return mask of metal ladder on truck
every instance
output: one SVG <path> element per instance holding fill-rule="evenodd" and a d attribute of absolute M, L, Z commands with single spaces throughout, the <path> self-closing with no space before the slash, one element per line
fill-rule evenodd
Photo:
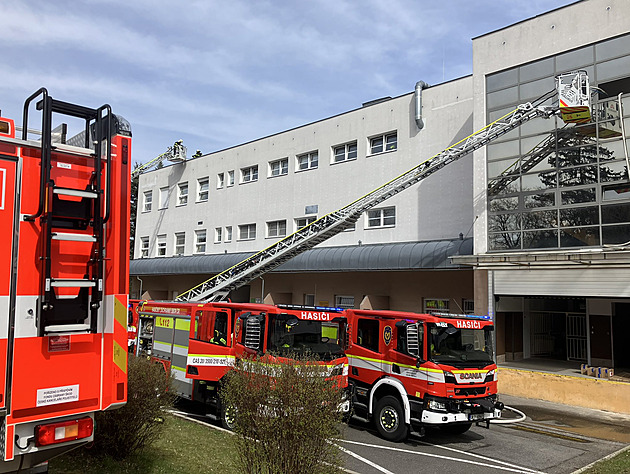
<path fill-rule="evenodd" d="M 346 206 L 328 214 L 288 236 L 178 296 L 174 301 L 219 301 L 227 296 L 229 292 L 251 281 L 296 256 L 352 226 L 364 212 L 435 173 L 441 169 L 537 117 L 549 118 L 560 111 L 562 107 L 541 105 L 557 94 L 561 95 L 569 105 L 581 104 L 579 120 L 584 120 L 584 110 L 588 108 L 588 78 L 585 72 L 580 71 L 560 76 L 556 80 L 557 88 L 545 94 L 535 101 L 522 104 L 512 111 L 478 131 L 431 157 L 413 168 Z M 574 101 L 567 101 L 566 95 L 574 95 Z"/>
<path fill-rule="evenodd" d="M 41 158 L 38 209 L 34 214 L 23 216 L 24 220 L 35 223 L 39 220 L 40 232 L 41 288 L 38 303 L 38 336 L 72 333 L 96 332 L 99 311 L 103 297 L 104 281 L 104 249 L 105 225 L 109 218 L 111 199 L 111 137 L 113 116 L 109 105 L 94 109 L 54 100 L 43 87 L 26 100 L 24 107 L 22 139 L 27 140 L 29 107 L 32 101 L 41 96 L 35 107 L 42 112 Z M 82 147 L 51 143 L 52 113 L 78 118 L 85 121 Z"/>

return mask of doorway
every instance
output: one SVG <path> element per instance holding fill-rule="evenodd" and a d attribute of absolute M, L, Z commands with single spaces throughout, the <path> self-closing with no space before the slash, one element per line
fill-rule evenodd
<path fill-rule="evenodd" d="M 628 337 L 627 336 L 630 332 L 630 303 L 613 303 L 612 329 L 613 339 L 613 354 L 614 368 L 618 371 L 623 368 L 630 372 L 630 351 L 626 346 Z"/>

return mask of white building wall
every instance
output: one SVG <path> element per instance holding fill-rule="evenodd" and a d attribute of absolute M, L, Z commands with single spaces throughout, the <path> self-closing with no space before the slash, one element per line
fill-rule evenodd
<path fill-rule="evenodd" d="M 414 118 L 414 97 L 412 93 L 188 161 L 140 175 L 135 257 L 139 257 L 141 237 L 150 237 L 149 257 L 155 256 L 157 235 L 167 235 L 167 256 L 174 255 L 175 232 L 186 233 L 185 255 L 193 255 L 194 229 L 207 229 L 207 254 L 227 253 L 260 250 L 277 240 L 266 238 L 266 222 L 287 219 L 287 235 L 295 230 L 294 219 L 306 216 L 306 206 L 317 206 L 317 218 L 342 207 L 413 167 L 472 132 L 472 77 L 466 77 L 423 90 L 424 129 L 418 130 Z M 457 237 L 470 231 L 472 224 L 472 160 L 465 158 L 384 203 L 378 207 L 396 206 L 396 227 L 366 230 L 367 223 L 361 218 L 354 231 L 345 232 L 320 245 L 347 245 L 375 243 L 434 240 Z M 369 137 L 397 131 L 398 146 L 396 151 L 369 155 Z M 358 156 L 356 160 L 332 164 L 332 147 L 352 141 L 358 142 Z M 297 171 L 297 155 L 318 151 L 319 165 L 317 169 Z M 210 177 L 208 202 L 195 202 L 197 178 Z M 288 175 L 269 177 L 269 161 L 288 158 Z M 256 223 L 257 235 L 256 240 L 238 240 L 238 225 Z M 232 226 L 233 235 L 231 243 L 214 243 L 214 228 Z M 240 169 L 258 164 L 258 181 L 240 184 Z M 236 173 L 234 186 L 217 189 L 217 175 L 232 170 Z M 177 207 L 177 184 L 188 181 L 188 205 Z M 167 208 L 159 210 L 159 189 L 167 185 L 172 193 Z M 153 205 L 151 212 L 142 212 L 142 195 L 147 190 L 153 190 Z"/>

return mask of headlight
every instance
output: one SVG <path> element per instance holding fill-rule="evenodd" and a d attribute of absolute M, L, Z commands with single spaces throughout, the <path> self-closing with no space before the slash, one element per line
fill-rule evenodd
<path fill-rule="evenodd" d="M 330 376 L 342 376 L 344 371 L 344 365 L 345 364 L 341 363 L 332 368 L 331 373 L 330 371 Z"/>
<path fill-rule="evenodd" d="M 486 383 L 494 381 L 495 373 L 497 372 L 494 370 L 492 370 L 488 372 L 485 378 L 484 383 Z"/>
<path fill-rule="evenodd" d="M 447 411 L 446 407 L 446 403 L 431 399 L 427 401 L 427 405 L 428 409 L 436 411 Z"/>
<path fill-rule="evenodd" d="M 445 382 L 446 383 L 456 384 L 457 382 L 455 375 L 452 373 L 444 370 Z"/>

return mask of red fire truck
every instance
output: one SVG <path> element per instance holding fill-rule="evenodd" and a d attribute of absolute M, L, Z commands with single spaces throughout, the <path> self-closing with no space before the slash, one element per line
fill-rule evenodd
<path fill-rule="evenodd" d="M 350 347 L 347 351 L 350 365 L 349 380 L 354 389 L 354 415 L 373 421 L 379 434 L 388 440 L 397 441 L 403 440 L 411 430 L 422 435 L 426 426 L 437 426 L 450 433 L 457 434 L 465 432 L 473 423 L 484 422 L 488 427 L 490 420 L 500 417 L 503 404 L 497 401 L 497 367 L 493 358 L 493 324 L 490 318 L 470 315 L 420 314 L 394 311 L 346 310 L 350 326 Z"/>
<path fill-rule="evenodd" d="M 0 250 L 0 443 L 0 472 L 25 470 L 93 438 L 94 412 L 114 408 L 126 403 L 127 381 L 126 331 L 128 280 L 130 127 L 125 120 L 114 115 L 108 105 L 94 109 L 55 100 L 42 88 L 25 101 L 21 137 L 16 137 L 16 123 L 9 118 L 0 118 L 0 231 L 3 235 Z M 32 140 L 28 118 L 30 108 L 41 112 L 41 135 Z M 81 124 L 81 133 L 66 140 L 67 123 L 53 129 L 53 117 Z"/>
<path fill-rule="evenodd" d="M 204 403 L 210 410 L 210 415 L 220 419 L 224 426 L 230 427 L 230 418 L 220 403 L 219 391 L 224 377 L 237 360 L 246 357 L 266 357 L 267 364 L 281 361 L 291 354 L 308 354 L 327 366 L 331 377 L 337 380 L 340 388 L 348 387 L 348 360 L 344 352 L 346 339 L 347 321 L 344 311 L 334 308 L 221 302 L 208 303 L 155 302 L 149 301 L 140 306 L 139 347 L 148 347 L 152 359 L 163 364 L 166 370 L 174 373 L 176 391 L 179 396 Z M 350 398 L 348 397 L 340 409 L 347 415 L 350 409 Z M 143 340 L 150 342 L 143 345 Z"/>

